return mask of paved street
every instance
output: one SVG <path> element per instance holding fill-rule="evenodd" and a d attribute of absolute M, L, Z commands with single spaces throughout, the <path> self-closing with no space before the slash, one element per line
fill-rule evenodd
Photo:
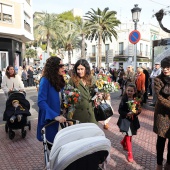
<path fill-rule="evenodd" d="M 112 146 L 110 156 L 111 158 L 107 169 L 110 170 L 154 170 L 156 166 L 155 146 L 156 142 L 156 135 L 152 132 L 153 120 L 153 109 L 148 106 L 149 103 L 145 104 L 142 112 L 139 118 L 141 126 L 136 136 L 133 136 L 133 143 L 134 163 L 128 163 L 126 157 L 127 153 L 121 148 L 120 142 L 123 137 L 118 128 L 116 124 L 119 116 L 117 111 L 118 107 L 120 101 L 119 92 L 112 94 L 112 105 L 115 111 L 115 112 L 109 123 L 109 130 L 104 130 L 105 134 L 111 141 Z M 0 93 L 0 114 L 0 170 L 42 170 L 44 166 L 43 149 L 42 143 L 37 141 L 36 136 L 37 114 L 37 104 L 36 106 L 37 93 L 34 88 L 30 88 L 26 90 L 27 92 L 27 99 L 29 100 L 32 107 L 31 110 L 32 116 L 30 117 L 31 121 L 32 129 L 27 131 L 27 135 L 25 139 L 22 139 L 21 135 L 19 130 L 15 131 L 17 136 L 11 141 L 5 131 L 4 124 L 2 120 L 2 116 L 5 106 L 5 99 L 1 90 Z M 99 125 L 102 129 L 103 127 L 102 122 L 100 122 Z"/>

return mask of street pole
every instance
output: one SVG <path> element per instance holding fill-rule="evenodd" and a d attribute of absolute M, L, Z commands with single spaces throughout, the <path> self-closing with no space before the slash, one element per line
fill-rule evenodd
<path fill-rule="evenodd" d="M 137 64 L 137 44 L 138 43 L 134 44 L 134 72 L 136 72 Z M 137 30 L 137 22 L 134 22 L 134 29 Z"/>
<path fill-rule="evenodd" d="M 136 27 L 133 29 L 137 30 L 137 22 L 139 22 L 140 12 L 141 12 L 141 8 L 138 7 L 138 4 L 135 4 L 133 9 L 131 10 L 132 14 L 132 19 L 134 23 L 134 27 Z M 135 43 L 134 46 L 134 71 L 136 71 L 137 65 L 137 43 Z"/>

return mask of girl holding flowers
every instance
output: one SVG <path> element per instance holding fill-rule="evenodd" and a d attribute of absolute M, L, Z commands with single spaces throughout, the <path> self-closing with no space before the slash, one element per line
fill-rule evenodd
<path fill-rule="evenodd" d="M 118 120 L 117 124 L 121 132 L 125 133 L 125 135 L 122 141 L 120 142 L 124 149 L 128 151 L 128 158 L 127 158 L 129 162 L 133 162 L 132 143 L 132 136 L 137 134 L 137 131 L 140 127 L 138 116 L 141 112 L 141 108 L 138 101 L 138 103 L 136 103 L 135 97 L 137 92 L 135 84 L 131 84 L 131 83 L 127 85 L 125 93 L 121 100 L 118 111 L 120 115 Z M 136 107 L 138 104 L 138 108 Z"/>

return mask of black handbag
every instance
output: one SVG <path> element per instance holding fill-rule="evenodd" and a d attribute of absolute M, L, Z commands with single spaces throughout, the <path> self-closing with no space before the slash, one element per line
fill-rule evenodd
<path fill-rule="evenodd" d="M 98 105 L 98 106 L 94 108 L 94 112 L 96 120 L 97 121 L 103 121 L 112 116 L 113 114 L 113 112 L 111 107 L 107 102 L 106 104 L 106 100 L 104 103 L 100 103 L 100 105 Z"/>

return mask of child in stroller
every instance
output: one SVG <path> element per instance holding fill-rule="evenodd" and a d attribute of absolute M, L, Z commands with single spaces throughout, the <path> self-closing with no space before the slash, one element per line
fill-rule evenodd
<path fill-rule="evenodd" d="M 25 99 L 26 94 L 25 92 L 13 91 L 8 94 L 8 98 L 6 102 L 6 108 L 3 115 L 3 121 L 6 121 L 5 127 L 5 131 L 8 133 L 9 131 L 9 138 L 12 139 L 15 137 L 15 133 L 13 130 L 21 129 L 21 133 L 23 138 L 25 138 L 26 134 L 26 130 L 23 128 L 26 126 L 28 126 L 30 131 L 31 127 L 31 125 L 30 121 L 27 121 L 27 116 L 31 116 L 30 111 L 29 113 L 30 105 L 30 104 L 26 98 Z"/>

